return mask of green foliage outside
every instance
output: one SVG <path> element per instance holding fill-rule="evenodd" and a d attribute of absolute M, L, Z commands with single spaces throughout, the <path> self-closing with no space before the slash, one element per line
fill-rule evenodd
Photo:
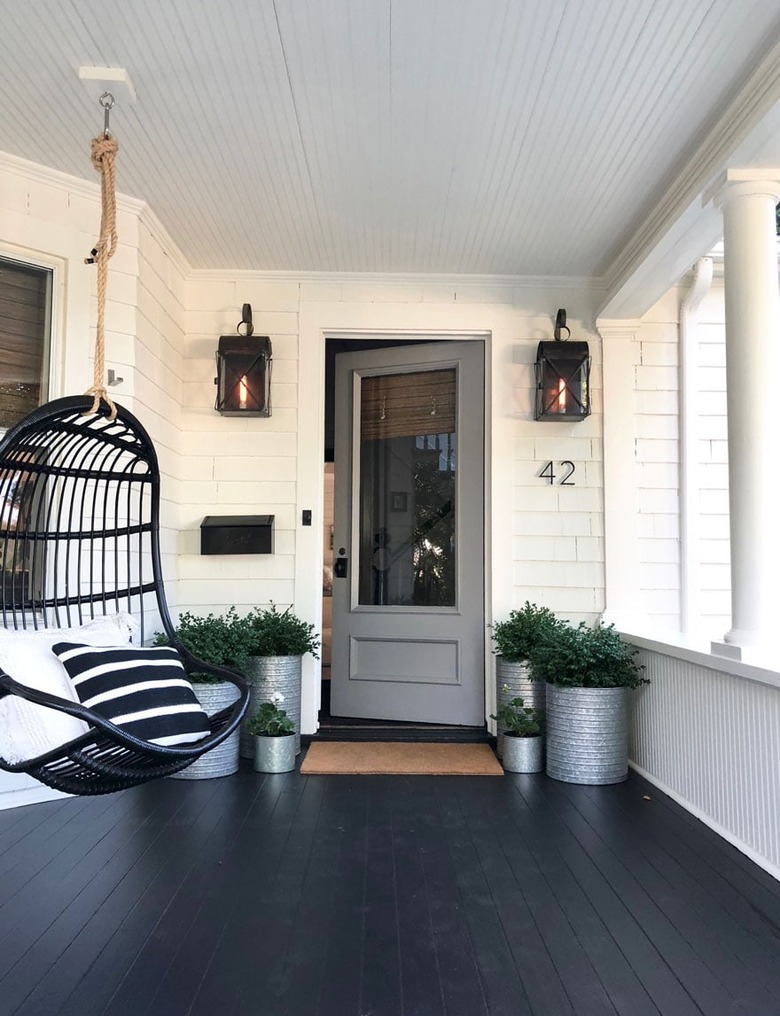
<path fill-rule="evenodd" d="M 300 619 L 288 608 L 282 612 L 277 611 L 276 607 L 272 602 L 269 608 L 255 608 L 245 619 L 248 656 L 300 656 L 310 653 L 317 659 L 320 642 L 313 625 Z"/>
<path fill-rule="evenodd" d="M 240 616 L 233 605 L 224 614 L 199 616 L 187 611 L 181 614 L 175 629 L 176 637 L 194 656 L 208 663 L 229 667 L 245 674 L 249 658 L 256 656 L 296 656 L 311 652 L 317 659 L 320 642 L 313 625 L 298 618 L 289 608 L 281 613 L 272 602 L 270 608 L 254 608 L 248 615 Z M 205 673 L 190 673 L 188 678 L 197 683 L 219 683 L 219 677 Z M 163 633 L 156 633 L 153 645 L 168 645 L 168 637 Z"/>
<path fill-rule="evenodd" d="M 261 704 L 255 714 L 247 723 L 247 729 L 253 735 L 278 736 L 295 733 L 295 728 L 293 722 L 284 709 L 279 709 L 275 702 L 269 701 Z"/>
<path fill-rule="evenodd" d="M 551 635 L 562 624 L 548 608 L 535 606 L 527 600 L 522 609 L 511 611 L 507 620 L 498 622 L 492 625 L 492 637 L 495 644 L 494 652 L 510 663 L 528 660 L 536 646 Z"/>
<path fill-rule="evenodd" d="M 525 707 L 522 697 L 517 697 L 499 707 L 496 714 L 490 716 L 505 726 L 507 734 L 522 737 L 533 737 L 542 734 L 544 722 L 544 710 L 540 708 Z"/>
<path fill-rule="evenodd" d="M 208 663 L 232 668 L 244 673 L 249 655 L 245 618 L 240 618 L 234 606 L 222 615 L 197 616 L 189 612 L 181 613 L 175 632 L 178 639 L 194 656 Z M 219 678 L 211 674 L 191 673 L 188 678 L 197 683 L 219 683 Z M 154 645 L 168 644 L 168 637 L 163 633 L 158 633 L 154 640 Z"/>
<path fill-rule="evenodd" d="M 577 627 L 562 623 L 535 647 L 530 658 L 533 679 L 560 686 L 596 688 L 626 687 L 635 688 L 648 682 L 641 674 L 643 668 L 636 661 L 637 648 L 622 640 L 612 625 L 591 627 L 582 621 Z"/>

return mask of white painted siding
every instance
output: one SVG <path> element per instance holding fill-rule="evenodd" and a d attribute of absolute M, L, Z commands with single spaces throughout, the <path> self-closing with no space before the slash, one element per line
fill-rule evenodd
<path fill-rule="evenodd" d="M 635 458 L 634 465 L 637 500 L 636 536 L 639 556 L 639 598 L 647 630 L 678 631 L 680 611 L 680 516 L 679 493 L 680 420 L 679 411 L 679 302 L 685 291 L 682 287 L 672 290 L 646 314 L 637 328 L 635 341 L 634 416 Z M 707 638 L 720 638 L 730 625 L 729 527 L 724 314 L 722 280 L 716 280 L 703 303 L 696 328 L 699 355 L 698 392 L 691 422 L 698 436 L 698 537 L 690 552 L 697 555 L 699 584 L 696 596 L 700 615 L 691 619 L 691 631 Z"/>
<path fill-rule="evenodd" d="M 144 210 L 141 214 L 139 232 L 136 329 L 132 346 L 132 409 L 147 429 L 155 445 L 161 470 L 161 549 L 167 596 L 173 606 L 178 600 L 178 563 L 181 486 L 181 418 L 183 357 L 185 268 L 180 261 L 177 250 L 150 214 Z"/>
<path fill-rule="evenodd" d="M 235 603 L 242 612 L 258 604 L 292 605 L 296 600 L 295 577 L 297 477 L 297 421 L 299 284 L 267 282 L 255 277 L 237 281 L 217 275 L 190 280 L 186 287 L 186 330 L 183 360 L 181 526 L 179 541 L 180 607 L 198 612 L 218 612 Z M 244 302 L 252 304 L 255 335 L 269 335 L 273 347 L 272 414 L 270 418 L 225 418 L 215 412 L 215 353 L 220 335 L 234 335 Z M 200 556 L 200 525 L 206 515 L 242 515 L 274 514 L 274 555 Z"/>
<path fill-rule="evenodd" d="M 701 629 L 717 640 L 731 627 L 729 510 L 728 497 L 728 460 L 726 386 L 725 318 L 723 278 L 715 279 L 709 294 L 702 303 L 698 328 L 700 377 L 698 432 L 701 485 L 698 553 L 701 564 L 700 603 Z"/>
<path fill-rule="evenodd" d="M 648 312 L 643 319 L 635 340 L 634 410 L 635 454 L 634 472 L 637 494 L 636 538 L 638 542 L 640 605 L 652 630 L 677 630 L 679 626 L 680 597 L 679 446 L 679 351 L 676 294 L 671 293 Z"/>

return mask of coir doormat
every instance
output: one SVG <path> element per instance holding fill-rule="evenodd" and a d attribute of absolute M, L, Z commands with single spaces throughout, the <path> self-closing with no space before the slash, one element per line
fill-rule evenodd
<path fill-rule="evenodd" d="M 430 775 L 471 775 L 502 776 L 504 771 L 488 744 L 384 742 L 315 742 L 310 745 L 300 769 L 301 774 Z"/>

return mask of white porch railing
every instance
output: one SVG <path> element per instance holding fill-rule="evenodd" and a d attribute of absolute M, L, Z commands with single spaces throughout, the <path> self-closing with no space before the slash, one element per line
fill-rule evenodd
<path fill-rule="evenodd" d="M 651 683 L 635 693 L 629 754 L 634 768 L 775 876 L 780 879 L 780 674 L 636 636 L 625 636 L 640 648 L 640 660 Z"/>

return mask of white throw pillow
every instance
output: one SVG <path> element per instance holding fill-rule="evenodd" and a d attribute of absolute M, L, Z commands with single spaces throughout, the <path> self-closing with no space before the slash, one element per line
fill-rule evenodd
<path fill-rule="evenodd" d="M 138 627 L 133 617 L 125 612 L 96 618 L 76 628 L 29 631 L 0 629 L 0 668 L 20 684 L 78 703 L 79 699 L 63 665 L 52 650 L 53 645 L 64 640 L 72 640 L 97 647 L 115 646 L 130 643 Z M 0 756 L 12 764 L 39 756 L 85 733 L 90 728 L 81 720 L 62 712 L 35 704 L 14 694 L 0 698 Z"/>

